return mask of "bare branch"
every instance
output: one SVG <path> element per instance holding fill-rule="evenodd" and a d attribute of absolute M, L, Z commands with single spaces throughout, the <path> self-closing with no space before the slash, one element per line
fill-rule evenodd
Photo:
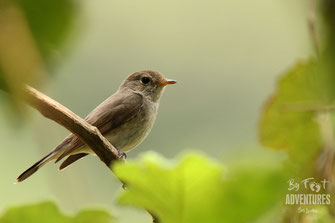
<path fill-rule="evenodd" d="M 103 162 L 109 167 L 110 167 L 113 160 L 122 160 L 122 158 L 115 147 L 103 136 L 97 128 L 91 125 L 74 113 L 59 103 L 40 92 L 33 88 L 27 85 L 25 89 L 24 99 L 28 104 L 37 110 L 44 116 L 56 122 L 66 128 L 74 134 L 90 147 L 96 154 L 100 159 Z"/>

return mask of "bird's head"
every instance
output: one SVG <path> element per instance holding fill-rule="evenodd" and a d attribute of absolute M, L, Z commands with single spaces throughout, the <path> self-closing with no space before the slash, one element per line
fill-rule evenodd
<path fill-rule="evenodd" d="M 128 88 L 142 93 L 143 95 L 148 97 L 152 99 L 154 101 L 158 101 L 166 85 L 174 84 L 177 82 L 174 80 L 168 79 L 164 77 L 161 73 L 151 70 L 141 70 L 143 71 L 138 71 L 132 74 L 124 80 L 125 81 L 121 84 L 120 89 Z"/>

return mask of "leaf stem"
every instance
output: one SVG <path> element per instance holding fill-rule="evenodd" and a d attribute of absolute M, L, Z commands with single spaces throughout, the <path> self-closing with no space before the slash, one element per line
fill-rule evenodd
<path fill-rule="evenodd" d="M 318 40 L 316 25 L 316 0 L 310 0 L 310 7 L 309 11 L 308 20 L 309 29 L 312 40 L 317 56 L 319 56 L 320 52 Z"/>

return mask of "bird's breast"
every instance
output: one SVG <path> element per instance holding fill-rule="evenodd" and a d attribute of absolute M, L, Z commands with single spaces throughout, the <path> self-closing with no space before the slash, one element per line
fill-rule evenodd
<path fill-rule="evenodd" d="M 143 141 L 150 132 L 153 126 L 155 121 L 158 108 L 158 103 L 150 102 L 151 101 L 146 101 L 141 108 L 138 113 L 126 122 L 117 128 L 108 133 L 106 137 L 111 143 L 113 145 L 120 150 L 124 152 L 128 151 L 134 148 Z"/>

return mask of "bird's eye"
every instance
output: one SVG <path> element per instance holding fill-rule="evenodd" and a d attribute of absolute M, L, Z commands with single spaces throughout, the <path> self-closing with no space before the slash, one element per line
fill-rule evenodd
<path fill-rule="evenodd" d="M 150 78 L 146 77 L 142 77 L 141 80 L 142 83 L 144 84 L 148 84 L 150 82 Z"/>

